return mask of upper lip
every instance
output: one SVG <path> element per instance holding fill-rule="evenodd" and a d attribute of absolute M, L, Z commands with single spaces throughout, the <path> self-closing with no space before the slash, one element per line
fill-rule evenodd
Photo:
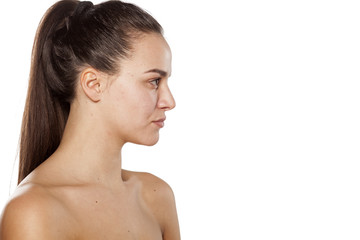
<path fill-rule="evenodd" d="M 156 120 L 153 122 L 164 122 L 166 119 L 166 117 L 162 117 L 162 118 Z"/>

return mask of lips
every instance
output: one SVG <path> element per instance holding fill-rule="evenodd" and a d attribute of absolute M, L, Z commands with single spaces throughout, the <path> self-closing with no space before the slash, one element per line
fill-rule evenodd
<path fill-rule="evenodd" d="M 153 121 L 154 124 L 161 128 L 164 127 L 164 121 L 166 120 L 165 116 L 164 118 L 161 118 L 157 120 Z"/>

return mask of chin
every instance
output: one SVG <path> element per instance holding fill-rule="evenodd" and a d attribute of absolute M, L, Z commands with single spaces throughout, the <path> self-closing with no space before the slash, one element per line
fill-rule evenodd
<path fill-rule="evenodd" d="M 154 146 L 159 140 L 159 134 L 155 134 L 154 136 L 148 137 L 150 136 L 146 137 L 143 137 L 137 141 L 133 141 L 133 143 L 140 145 L 149 146 Z"/>
<path fill-rule="evenodd" d="M 158 141 L 154 142 L 148 143 L 146 143 L 140 145 L 149 146 L 154 146 Z"/>
<path fill-rule="evenodd" d="M 160 138 L 156 138 L 156 139 L 151 140 L 153 141 L 148 141 L 143 144 L 143 145 L 148 146 L 153 146 L 158 143 L 159 139 Z"/>

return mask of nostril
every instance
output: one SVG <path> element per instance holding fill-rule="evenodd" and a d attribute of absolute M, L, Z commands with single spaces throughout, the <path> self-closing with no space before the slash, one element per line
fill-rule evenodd
<path fill-rule="evenodd" d="M 170 91 L 168 93 L 163 95 L 160 98 L 159 96 L 157 107 L 166 111 L 170 110 L 174 108 L 175 108 L 176 104 L 174 99 L 173 96 Z"/>

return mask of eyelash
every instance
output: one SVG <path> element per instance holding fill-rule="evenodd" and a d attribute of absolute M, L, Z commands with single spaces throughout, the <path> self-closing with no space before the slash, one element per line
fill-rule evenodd
<path fill-rule="evenodd" d="M 156 86 L 156 90 L 158 88 L 160 80 L 162 79 L 160 78 L 156 78 L 158 79 L 151 80 L 150 83 L 155 86 Z"/>

